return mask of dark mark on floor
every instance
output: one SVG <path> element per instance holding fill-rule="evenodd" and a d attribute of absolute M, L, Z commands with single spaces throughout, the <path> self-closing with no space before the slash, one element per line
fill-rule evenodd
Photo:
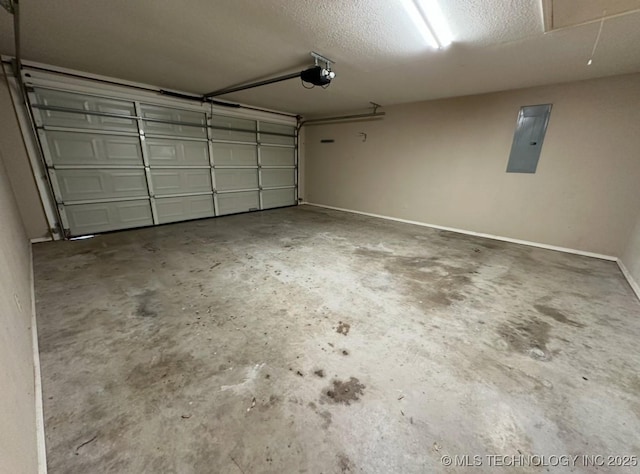
<path fill-rule="evenodd" d="M 465 299 L 464 296 L 457 292 L 453 291 L 439 291 L 427 296 L 428 300 L 439 305 L 446 306 L 450 306 L 456 301 L 461 301 Z"/>
<path fill-rule="evenodd" d="M 345 455 L 343 454 L 339 454 L 338 456 L 337 454 L 338 462 L 338 466 L 340 470 L 341 473 L 352 472 L 355 467 L 351 460 Z"/>
<path fill-rule="evenodd" d="M 317 405 L 313 402 L 309 402 L 308 407 L 310 408 L 318 415 L 324 420 L 323 424 L 321 425 L 323 429 L 326 429 L 331 425 L 332 421 L 332 416 L 330 412 L 325 410 L 326 411 L 319 412 L 318 409 Z"/>
<path fill-rule="evenodd" d="M 496 249 L 500 248 L 501 244 L 492 242 L 491 241 L 486 239 L 483 239 L 478 242 L 478 244 L 487 249 Z"/>
<path fill-rule="evenodd" d="M 136 310 L 137 315 L 146 318 L 158 317 L 156 297 L 156 292 L 153 290 L 148 290 L 143 293 L 137 296 L 138 302 L 139 300 Z"/>
<path fill-rule="evenodd" d="M 82 443 L 76 447 L 75 451 L 75 455 L 79 455 L 79 450 L 85 446 L 91 443 L 97 439 L 98 435 L 97 434 L 90 439 Z"/>
<path fill-rule="evenodd" d="M 223 371 L 210 368 L 207 362 L 199 359 L 195 359 L 191 354 L 180 352 L 163 352 L 158 358 L 154 358 L 149 362 L 140 362 L 131 369 L 125 380 L 130 388 L 142 393 L 154 393 L 157 397 L 160 393 L 171 394 L 179 392 L 198 380 L 198 376 Z"/>
<path fill-rule="evenodd" d="M 314 371 L 314 375 L 318 376 L 316 377 L 324 378 L 325 375 L 323 369 L 319 369 L 319 370 Z"/>
<path fill-rule="evenodd" d="M 233 456 L 230 456 L 230 458 L 238 468 L 241 472 L 243 474 L 245 474 L 245 472 L 242 468 L 234 458 Z"/>
<path fill-rule="evenodd" d="M 331 425 L 332 421 L 332 416 L 330 412 L 325 410 L 326 411 L 318 412 L 317 413 L 323 420 L 322 429 L 326 429 Z"/>
<path fill-rule="evenodd" d="M 342 404 L 349 405 L 353 402 L 360 400 L 359 396 L 363 395 L 365 386 L 359 382 L 357 378 L 352 377 L 347 381 L 333 380 L 332 386 L 325 390 L 326 400 L 334 404 Z"/>
<path fill-rule="evenodd" d="M 142 247 L 146 250 L 152 253 L 154 253 L 158 251 L 159 249 L 151 243 L 145 243 Z"/>
<path fill-rule="evenodd" d="M 350 328 L 351 327 L 349 323 L 344 323 L 341 321 L 339 321 L 339 324 L 336 330 L 337 333 L 345 335 L 345 336 L 348 335 Z"/>
<path fill-rule="evenodd" d="M 517 352 L 526 353 L 532 348 L 536 348 L 546 352 L 546 345 L 549 338 L 550 324 L 535 317 L 534 318 L 512 321 L 503 322 L 498 328 L 498 333 L 507 343 L 510 349 Z"/>
<path fill-rule="evenodd" d="M 260 412 L 265 412 L 270 410 L 282 403 L 283 399 L 280 395 L 271 394 L 268 400 L 264 401 L 265 400 L 260 400 L 260 402 L 256 405 L 256 409 Z"/>
<path fill-rule="evenodd" d="M 349 352 L 346 350 L 342 350 L 342 355 L 347 356 L 349 355 Z"/>
<path fill-rule="evenodd" d="M 546 316 L 548 316 L 559 322 L 583 329 L 585 325 L 574 320 L 570 319 L 564 314 L 555 308 L 543 305 L 534 305 L 534 308 L 540 313 Z"/>
<path fill-rule="evenodd" d="M 467 274 L 475 271 L 475 267 L 469 268 L 450 265 L 441 262 L 439 257 L 431 256 L 399 256 L 387 251 L 360 248 L 355 251 L 355 254 L 373 259 L 377 259 L 383 262 L 385 270 L 395 277 L 402 279 L 405 283 L 408 291 L 412 297 L 422 303 L 426 300 L 441 306 L 450 306 L 458 301 L 462 301 L 466 298 L 463 292 L 455 291 L 454 288 L 460 289 L 472 284 L 472 280 Z"/>

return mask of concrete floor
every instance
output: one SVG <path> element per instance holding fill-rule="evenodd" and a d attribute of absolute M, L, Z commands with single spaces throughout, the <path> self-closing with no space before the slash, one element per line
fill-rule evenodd
<path fill-rule="evenodd" d="M 47 243 L 34 245 L 38 320 L 44 394 L 49 473 L 206 473 L 459 472 L 465 469 L 442 466 L 441 456 L 486 455 L 640 455 L 640 306 L 615 263 L 305 206 L 110 234 L 83 241 Z M 500 468 L 502 472 L 611 472 L 611 467 L 536 468 Z M 480 458 L 484 466 L 468 472 L 486 472 L 490 458 Z M 638 472 L 629 466 L 614 472 Z"/>

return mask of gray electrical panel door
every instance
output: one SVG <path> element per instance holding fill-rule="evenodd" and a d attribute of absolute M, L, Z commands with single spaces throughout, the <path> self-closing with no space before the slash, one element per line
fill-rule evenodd
<path fill-rule="evenodd" d="M 507 168 L 507 172 L 520 173 L 535 173 L 536 171 L 547 126 L 552 106 L 550 103 L 545 105 L 525 106 L 520 109 L 508 164 Z"/>

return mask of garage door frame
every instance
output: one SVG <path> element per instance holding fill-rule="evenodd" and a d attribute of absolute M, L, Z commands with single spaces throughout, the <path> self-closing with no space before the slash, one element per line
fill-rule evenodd
<path fill-rule="evenodd" d="M 34 63 L 24 63 L 23 79 L 28 88 L 32 101 L 34 88 L 50 89 L 132 102 L 135 108 L 134 118 L 138 126 L 137 135 L 146 137 L 145 122 L 152 122 L 143 117 L 141 106 L 146 105 L 164 107 L 205 114 L 209 162 L 208 167 L 211 174 L 211 184 L 216 216 L 221 215 L 219 198 L 232 191 L 218 191 L 216 183 L 215 164 L 211 147 L 220 141 L 211 138 L 211 119 L 214 115 L 254 121 L 256 125 L 255 140 L 252 145 L 256 147 L 258 157 L 257 170 L 259 181 L 256 190 L 259 197 L 258 209 L 265 209 L 265 196 L 271 191 L 270 195 L 275 197 L 288 189 L 292 190 L 293 197 L 287 205 L 297 205 L 299 177 L 297 122 L 294 116 L 278 112 L 260 111 L 254 109 L 228 108 L 160 95 L 150 86 L 107 78 Z M 30 131 L 25 115 L 27 111 L 23 110 L 20 119 L 23 135 L 28 145 L 30 158 L 53 238 L 58 239 L 70 236 L 69 223 L 64 206 L 60 208 L 57 203 L 64 202 L 55 186 L 55 180 L 47 182 L 46 146 L 41 145 L 42 129 L 38 130 L 37 135 Z M 268 189 L 262 186 L 262 174 L 283 167 L 281 166 L 261 163 L 262 150 L 273 150 L 282 147 L 292 149 L 292 164 L 285 166 L 294 172 L 293 182 L 287 186 L 272 186 Z M 160 224 L 152 181 L 149 175 L 151 168 L 146 146 L 141 142 L 142 155 L 154 225 Z M 292 144 L 270 143 L 262 138 L 268 136 L 288 140 L 272 130 L 260 130 L 264 123 L 267 128 L 283 126 L 291 130 Z M 66 231 L 62 232 L 55 228 L 57 223 Z M 164 138 L 153 134 L 153 140 Z M 109 130 L 96 133 L 110 134 Z M 19 98 L 14 97 L 14 101 L 19 104 Z M 271 199 L 271 204 L 279 201 Z"/>

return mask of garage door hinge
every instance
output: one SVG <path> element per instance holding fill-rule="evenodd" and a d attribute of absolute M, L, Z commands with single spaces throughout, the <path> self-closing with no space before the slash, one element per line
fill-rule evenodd
<path fill-rule="evenodd" d="M 49 229 L 51 235 L 63 235 L 63 233 L 61 227 L 57 222 L 53 227 Z"/>

